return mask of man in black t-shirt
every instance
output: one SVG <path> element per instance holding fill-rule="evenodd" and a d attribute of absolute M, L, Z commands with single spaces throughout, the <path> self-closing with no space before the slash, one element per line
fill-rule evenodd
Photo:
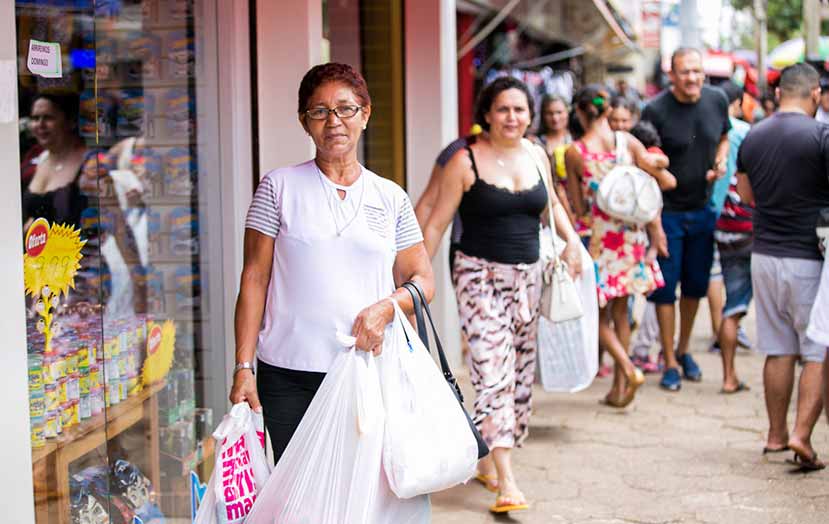
<path fill-rule="evenodd" d="M 823 261 L 819 248 L 816 227 L 820 210 L 829 205 L 829 127 L 813 119 L 820 100 L 819 74 L 808 64 L 797 64 L 783 69 L 778 90 L 779 111 L 753 128 L 742 142 L 737 159 L 738 189 L 743 201 L 754 203 L 753 225 L 754 235 L 751 259 L 752 284 L 756 300 L 757 349 L 766 355 L 764 374 L 765 397 L 769 423 L 766 451 L 793 450 L 803 469 L 823 469 L 811 444 L 811 434 L 821 410 L 822 364 L 826 357 L 826 348 L 805 336 L 812 306 L 817 295 Z M 799 361 L 802 365 L 798 391 L 797 412 L 793 433 L 789 433 L 786 418 L 793 387 L 795 367 Z"/>
<path fill-rule="evenodd" d="M 728 113 L 728 101 L 721 89 L 705 86 L 701 51 L 691 48 L 680 48 L 672 55 L 670 77 L 672 86 L 648 104 L 642 114 L 642 120 L 651 122 L 659 132 L 663 150 L 670 160 L 670 169 L 677 179 L 677 188 L 663 194 L 662 224 L 667 238 L 668 256 L 657 258 L 667 285 L 653 293 L 649 298 L 656 306 L 666 370 L 659 385 L 672 392 L 681 389 L 680 366 L 686 380 L 701 381 L 701 371 L 688 351 L 691 333 L 700 298 L 706 296 L 713 257 L 715 214 L 708 205 L 710 183 L 725 175 L 728 149 L 727 134 L 731 126 Z M 681 283 L 679 344 L 674 352 L 676 286 Z"/>

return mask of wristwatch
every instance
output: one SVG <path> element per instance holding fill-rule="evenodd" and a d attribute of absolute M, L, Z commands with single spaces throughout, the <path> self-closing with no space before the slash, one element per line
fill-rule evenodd
<path fill-rule="evenodd" d="M 240 370 L 245 369 L 249 369 L 255 376 L 255 372 L 254 367 L 252 362 L 249 361 L 245 362 L 237 363 L 235 367 L 233 372 L 234 376 Z"/>

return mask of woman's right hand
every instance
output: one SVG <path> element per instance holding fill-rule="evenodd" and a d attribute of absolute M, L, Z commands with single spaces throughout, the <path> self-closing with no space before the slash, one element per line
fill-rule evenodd
<path fill-rule="evenodd" d="M 253 411 L 257 412 L 261 411 L 261 404 L 259 400 L 256 385 L 256 381 L 252 371 L 248 369 L 241 369 L 235 373 L 233 380 L 233 385 L 230 394 L 229 399 L 232 404 L 237 404 L 243 402 L 247 402 Z"/>

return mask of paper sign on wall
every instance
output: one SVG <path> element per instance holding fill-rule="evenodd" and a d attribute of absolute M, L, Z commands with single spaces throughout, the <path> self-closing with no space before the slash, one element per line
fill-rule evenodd
<path fill-rule="evenodd" d="M 58 78 L 62 77 L 62 59 L 61 55 L 60 44 L 41 41 L 32 39 L 30 41 L 27 62 L 28 70 L 32 73 L 47 78 Z"/>

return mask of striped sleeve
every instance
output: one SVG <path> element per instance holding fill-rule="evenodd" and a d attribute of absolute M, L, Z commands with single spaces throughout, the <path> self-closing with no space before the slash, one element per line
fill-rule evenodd
<path fill-rule="evenodd" d="M 396 221 L 395 239 L 397 252 L 402 251 L 410 247 L 423 241 L 423 236 L 409 198 L 407 195 L 403 194 Z"/>
<path fill-rule="evenodd" d="M 280 228 L 280 212 L 276 196 L 275 185 L 272 176 L 266 176 L 260 183 L 256 191 L 246 217 L 245 227 L 251 229 L 258 231 L 270 237 L 276 238 Z"/>

